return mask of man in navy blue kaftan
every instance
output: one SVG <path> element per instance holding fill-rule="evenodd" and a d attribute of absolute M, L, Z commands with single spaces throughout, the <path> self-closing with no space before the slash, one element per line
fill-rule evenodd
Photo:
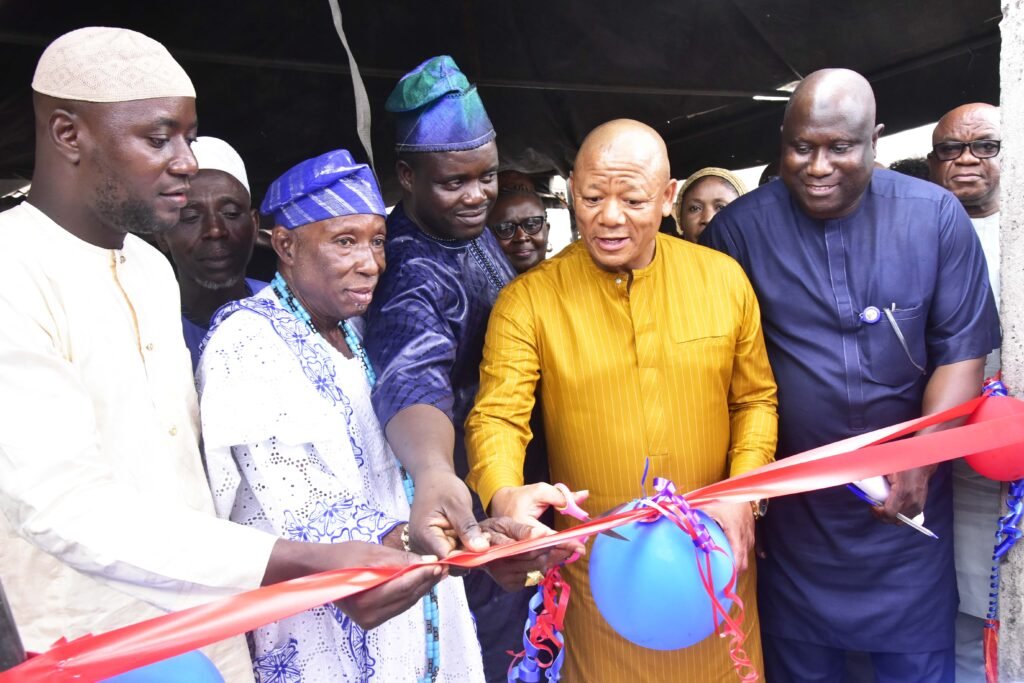
<path fill-rule="evenodd" d="M 464 542 L 477 533 L 474 519 L 484 517 L 478 501 L 474 504 L 463 480 L 468 472 L 464 442 L 464 423 L 476 395 L 487 318 L 499 291 L 515 274 L 491 232 L 485 229 L 486 217 L 496 197 L 498 161 L 495 133 L 478 94 L 449 56 L 428 59 L 401 80 L 387 101 L 387 109 L 396 115 L 397 171 L 404 195 L 387 219 L 386 268 L 367 316 L 366 347 L 379 378 L 373 394 L 373 406 L 395 452 L 410 471 L 416 486 L 410 527 L 413 547 L 444 557 L 455 545 L 449 538 L 457 531 Z M 488 681 L 506 681 L 510 658 L 505 652 L 522 648 L 522 632 L 532 591 L 507 593 L 483 572 L 471 572 L 465 579 L 468 601 L 476 619 Z"/>
<path fill-rule="evenodd" d="M 981 245 L 957 199 L 937 186 L 873 167 L 874 147 L 883 126 L 875 126 L 874 95 L 863 77 L 846 70 L 824 70 L 805 78 L 789 102 L 782 130 L 781 182 L 772 182 L 737 200 L 716 217 L 700 241 L 739 260 L 759 298 L 768 352 L 779 388 L 779 457 L 951 407 L 978 395 L 985 355 L 999 344 L 999 326 Z M 953 680 L 954 621 L 957 601 L 952 549 L 952 506 L 949 464 L 888 475 L 893 489 L 884 506 L 874 511 L 843 487 L 776 499 L 763 523 L 765 556 L 759 561 L 759 597 L 768 681 L 841 681 L 846 651 L 870 652 L 877 682 Z M 901 512 L 912 518 L 924 509 L 926 523 L 940 538 L 936 541 L 902 525 L 882 524 Z"/>

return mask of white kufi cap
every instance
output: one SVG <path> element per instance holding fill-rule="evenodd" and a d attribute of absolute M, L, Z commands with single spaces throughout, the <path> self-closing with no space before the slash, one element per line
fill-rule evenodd
<path fill-rule="evenodd" d="M 108 103 L 167 97 L 196 97 L 195 90 L 190 78 L 162 44 L 140 33 L 123 28 L 87 27 L 62 35 L 49 45 L 39 59 L 32 84 L 32 89 L 41 94 L 67 100 Z"/>
<path fill-rule="evenodd" d="M 242 158 L 229 144 L 218 138 L 207 136 L 200 136 L 193 142 L 191 148 L 198 164 L 198 170 L 215 170 L 224 172 L 233 177 L 251 194 L 246 171 Z"/>

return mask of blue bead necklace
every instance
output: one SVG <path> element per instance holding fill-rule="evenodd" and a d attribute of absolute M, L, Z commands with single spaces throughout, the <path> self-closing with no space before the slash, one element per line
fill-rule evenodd
<path fill-rule="evenodd" d="M 440 671 L 439 613 L 436 586 L 423 599 L 425 634 L 426 674 L 419 678 L 419 683 L 435 683 Z M 313 324 L 309 314 L 292 292 L 278 271 L 271 281 L 271 287 L 286 309 L 306 325 L 312 334 L 316 335 L 320 334 Z M 376 376 L 365 350 L 358 338 L 353 327 L 346 319 L 338 323 L 347 344 L 354 357 L 358 359 L 372 388 L 376 382 Z M 415 491 L 414 482 L 404 467 L 400 466 L 403 486 L 408 503 L 411 507 Z"/>

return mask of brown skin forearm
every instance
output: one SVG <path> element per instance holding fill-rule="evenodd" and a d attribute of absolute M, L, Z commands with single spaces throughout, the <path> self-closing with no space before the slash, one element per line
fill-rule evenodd
<path fill-rule="evenodd" d="M 933 414 L 956 406 L 979 396 L 981 392 L 984 370 L 984 357 L 937 367 L 926 387 L 922 403 L 922 415 Z M 944 430 L 962 424 L 966 418 L 960 419 L 920 430 L 920 434 Z"/>
<path fill-rule="evenodd" d="M 263 586 L 327 570 L 321 564 L 326 558 L 320 553 L 306 551 L 308 544 L 282 539 L 278 539 L 273 548 L 262 582 Z"/>
<path fill-rule="evenodd" d="M 385 429 L 387 439 L 396 456 L 415 481 L 419 473 L 434 469 L 453 472 L 452 457 L 455 435 L 451 421 L 442 411 L 431 405 L 416 404 L 405 408 L 392 417 Z"/>
<path fill-rule="evenodd" d="M 350 566 L 373 566 L 385 564 L 404 564 L 420 559 L 403 552 L 396 553 L 392 550 L 401 550 L 400 533 L 404 525 L 399 524 L 384 540 L 382 544 L 367 543 L 354 541 L 331 544 L 311 543 L 278 539 L 275 543 L 261 585 L 267 585 L 308 575 Z"/>
<path fill-rule="evenodd" d="M 273 549 L 262 582 L 266 585 L 323 571 L 352 567 L 400 567 L 421 561 L 431 561 L 437 558 L 423 558 L 378 544 L 353 541 L 331 544 L 307 543 L 278 539 Z M 446 574 L 439 565 L 414 569 L 379 586 L 337 601 L 336 605 L 364 629 L 373 628 L 410 607 Z"/>
<path fill-rule="evenodd" d="M 416 490 L 410 517 L 410 535 L 412 548 L 445 558 L 456 546 L 458 540 L 469 549 L 480 551 L 488 547 L 487 541 L 480 530 L 472 511 L 472 499 L 464 482 L 455 474 L 452 462 L 455 434 L 451 421 L 443 412 L 433 406 L 420 404 L 407 407 L 395 415 L 388 423 L 385 430 L 387 438 L 396 456 L 412 477 Z"/>
<path fill-rule="evenodd" d="M 381 545 L 398 550 L 405 550 L 402 539 L 402 533 L 409 524 L 403 522 L 397 525 L 381 539 Z"/>
<path fill-rule="evenodd" d="M 922 415 L 932 414 L 954 407 L 979 395 L 983 378 L 984 357 L 937 367 L 926 386 L 922 402 Z M 883 506 L 876 511 L 879 517 L 885 521 L 894 521 L 898 511 L 912 518 L 923 510 L 926 501 L 928 481 L 937 466 L 932 465 L 889 475 L 889 480 L 892 485 L 890 496 Z M 919 435 L 951 428 L 963 424 L 964 418 L 920 430 Z"/>

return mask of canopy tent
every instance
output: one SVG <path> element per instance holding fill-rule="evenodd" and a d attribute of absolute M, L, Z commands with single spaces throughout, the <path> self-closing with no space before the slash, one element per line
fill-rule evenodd
<path fill-rule="evenodd" d="M 386 2 L 341 2 L 343 26 L 368 93 L 376 167 L 389 200 L 397 199 L 391 145 L 393 129 L 382 105 L 398 77 L 431 55 L 449 53 L 478 86 L 496 129 L 503 167 L 566 174 L 579 141 L 594 125 L 615 117 L 637 118 L 657 128 L 668 142 L 674 176 L 683 177 L 705 165 L 739 168 L 768 162 L 776 156 L 783 102 L 757 100 L 753 97 L 786 95 L 777 89 L 821 67 L 844 66 L 865 74 L 875 86 L 880 120 L 891 133 L 931 121 L 958 104 L 970 101 L 999 102 L 999 0 L 858 0 L 663 0 L 622 4 L 599 0 L 497 2 L 390 0 Z M 348 58 L 334 28 L 329 1 L 209 0 L 163 5 L 123 0 L 95 3 L 0 0 L 0 48 L 5 66 L 0 78 L 0 178 L 29 177 L 32 163 L 31 76 L 40 51 L 53 37 L 83 25 L 115 25 L 142 31 L 166 44 L 192 75 L 199 95 L 200 133 L 227 138 L 245 157 L 255 197 L 288 166 L 331 148 L 346 147 L 358 158 L 367 158 L 357 138 L 355 105 Z"/>

